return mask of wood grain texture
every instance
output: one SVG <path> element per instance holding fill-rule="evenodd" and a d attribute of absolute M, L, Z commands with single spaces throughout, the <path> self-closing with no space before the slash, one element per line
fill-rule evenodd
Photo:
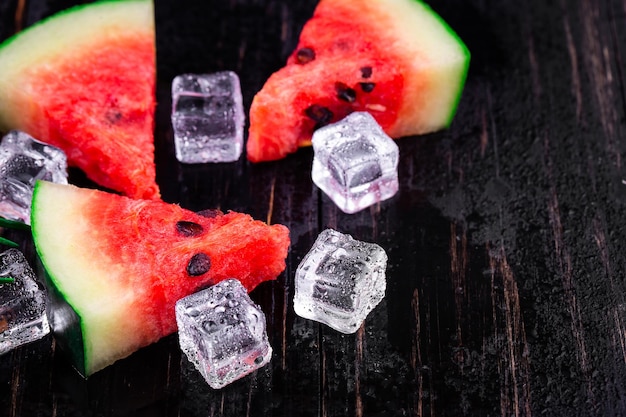
<path fill-rule="evenodd" d="M 289 226 L 293 242 L 284 272 L 276 282 L 264 283 L 251 294 L 265 311 L 274 355 L 269 366 L 221 390 L 211 390 L 179 351 L 175 334 L 82 381 L 69 366 L 51 336 L 8 353 L 0 362 L 0 415 L 13 416 L 465 416 L 626 416 L 626 171 L 626 2 L 622 0 L 573 0 L 516 2 L 508 0 L 428 0 L 464 39 L 472 53 L 472 64 L 457 116 L 449 129 L 427 136 L 400 139 L 400 191 L 392 199 L 350 216 L 341 212 L 310 182 L 311 149 L 304 149 L 282 161 L 253 165 L 243 159 L 233 164 L 182 166 L 175 161 L 169 115 L 171 78 L 179 73 L 234 69 L 241 77 L 246 108 L 266 78 L 283 64 L 317 1 L 232 0 L 226 1 L 156 0 L 158 75 L 156 141 L 157 176 L 164 199 L 194 210 L 212 207 L 247 212 L 260 219 Z M 294 271 L 319 233 L 328 226 L 381 245 L 389 255 L 387 295 L 356 334 L 344 335 L 293 314 Z M 3 38 L 70 4 L 70 0 L 14 0 L 0 4 L 0 34 Z M 32 256 L 32 244 L 23 232 L 4 232 Z M 71 173 L 75 182 L 87 181 L 77 172 Z"/>

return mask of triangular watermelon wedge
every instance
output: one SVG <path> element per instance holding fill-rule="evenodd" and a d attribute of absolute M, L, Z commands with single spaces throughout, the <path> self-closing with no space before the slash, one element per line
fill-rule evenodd
<path fill-rule="evenodd" d="M 160 198 L 159 189 L 155 181 L 153 130 L 155 101 L 155 37 L 153 3 L 149 0 L 101 1 L 99 2 L 66 10 L 44 20 L 10 38 L 0 45 L 0 132 L 15 129 L 25 131 L 40 140 L 58 146 L 66 152 L 69 164 L 83 170 L 90 179 L 102 186 L 136 198 Z"/>
<path fill-rule="evenodd" d="M 70 350 L 75 367 L 87 376 L 176 330 L 175 304 L 178 299 L 227 278 L 237 278 L 250 291 L 263 281 L 274 279 L 283 271 L 290 241 L 288 229 L 281 225 L 268 225 L 241 213 L 212 211 L 194 213 L 175 205 L 156 200 L 137 200 L 111 193 L 40 181 L 35 186 L 31 216 L 32 232 L 37 252 L 47 274 L 47 282 L 53 301 L 51 324 L 59 342 Z"/>
<path fill-rule="evenodd" d="M 355 111 L 370 112 L 385 131 L 394 138 L 431 132 L 449 126 L 455 113 L 467 75 L 470 55 L 465 45 L 446 23 L 426 4 L 418 0 L 320 0 L 312 17 L 303 27 L 297 48 L 288 59 L 286 66 L 272 74 L 253 100 L 250 111 L 250 125 L 247 146 L 247 158 L 253 162 L 268 161 L 282 158 L 301 147 L 309 145 L 314 130 L 323 125 L 335 122 Z"/>

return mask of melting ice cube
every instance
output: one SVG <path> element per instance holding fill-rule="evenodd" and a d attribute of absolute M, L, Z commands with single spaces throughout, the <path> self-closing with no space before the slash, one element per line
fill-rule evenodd
<path fill-rule="evenodd" d="M 211 74 L 183 74 L 175 77 L 172 83 L 172 122 L 177 160 L 183 163 L 230 162 L 238 160 L 242 152 L 243 146 L 243 130 L 245 119 L 242 101 L 242 95 L 238 76 L 233 71 L 224 71 Z"/>
<path fill-rule="evenodd" d="M 398 190 L 398 181 L 397 168 L 399 151 L 397 145 L 382 129 L 371 115 L 365 112 L 355 112 L 338 122 L 320 128 L 314 132 L 312 140 L 314 155 L 312 170 L 312 180 L 345 213 L 354 213 L 393 196 Z"/>
<path fill-rule="evenodd" d="M 312 248 L 297 267 L 295 278 L 294 310 L 299 316 L 321 322 L 343 333 L 355 333 L 366 317 L 383 299 L 386 288 L 386 280 L 385 273 L 387 261 L 387 255 L 379 245 L 355 240 L 351 236 L 332 229 L 326 229 L 318 236 Z"/>
<path fill-rule="evenodd" d="M 30 223 L 30 211 L 33 188 L 36 180 L 40 179 L 63 184 L 67 184 L 67 160 L 63 151 L 55 147 L 39 141 L 24 132 L 12 131 L 2 138 L 0 145 L 0 216 L 10 219 Z"/>
<path fill-rule="evenodd" d="M 181 348 L 188 358 L 200 372 L 211 387 L 220 388 L 252 372 L 268 363 L 271 358 L 272 350 L 267 337 L 265 316 L 261 309 L 251 300 L 247 292 L 238 280 L 230 279 L 179 300 L 176 305 L 176 316 L 179 334 L 179 340 Z"/>
<path fill-rule="evenodd" d="M 46 294 L 38 284 L 34 273 L 23 254 L 18 249 L 10 249 L 0 254 L 0 355 L 17 347 L 42 338 L 50 332 L 49 324 L 46 314 Z"/>

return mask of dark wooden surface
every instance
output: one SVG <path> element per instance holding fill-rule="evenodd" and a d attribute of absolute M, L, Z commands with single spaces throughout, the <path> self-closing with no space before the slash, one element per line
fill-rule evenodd
<path fill-rule="evenodd" d="M 626 169 L 626 0 L 430 0 L 430 4 L 455 28 L 474 54 L 468 80 L 455 122 L 448 131 L 400 140 L 400 191 L 393 199 L 354 215 L 343 214 L 310 182 L 311 149 L 306 149 L 279 162 L 251 165 L 243 159 L 234 164 L 182 166 L 175 161 L 169 118 L 169 83 L 176 73 L 232 69 L 241 76 L 246 108 L 268 74 L 280 67 L 295 44 L 300 29 L 314 8 L 316 1 L 230 0 L 226 1 L 156 0 L 159 85 L 156 135 L 158 179 L 165 199 L 194 210 L 215 207 L 248 212 L 257 218 L 289 226 L 293 242 L 284 274 L 275 282 L 265 283 L 251 294 L 266 312 L 273 357 L 269 366 L 219 391 L 211 390 L 179 351 L 175 334 L 83 381 L 72 371 L 50 336 L 0 357 L 0 416 L 232 416 L 626 416 Z M 355 335 L 345 335 L 294 315 L 292 303 L 294 270 L 320 231 L 330 226 L 385 247 L 389 256 L 387 296 Z M 70 4 L 71 0 L 16 0 L 0 2 L 0 35 L 1 39 Z M 27 235 L 8 231 L 31 254 L 33 249 Z"/>

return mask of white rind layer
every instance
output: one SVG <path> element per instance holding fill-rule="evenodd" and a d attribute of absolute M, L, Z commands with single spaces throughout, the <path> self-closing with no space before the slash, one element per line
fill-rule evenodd
<path fill-rule="evenodd" d="M 380 32 L 385 34 L 384 44 L 386 49 L 392 51 L 401 51 L 401 55 L 406 58 L 404 99 L 400 107 L 398 121 L 388 133 L 393 137 L 400 137 L 415 134 L 419 132 L 430 132 L 449 126 L 453 118 L 464 86 L 470 59 L 469 51 L 463 42 L 444 20 L 425 3 L 415 0 L 368 0 L 359 6 L 365 9 L 371 9 L 373 15 L 380 16 Z M 355 0 L 324 0 L 332 3 L 339 8 L 343 2 L 351 8 Z M 416 103 L 421 103 L 421 111 L 415 111 Z"/>

